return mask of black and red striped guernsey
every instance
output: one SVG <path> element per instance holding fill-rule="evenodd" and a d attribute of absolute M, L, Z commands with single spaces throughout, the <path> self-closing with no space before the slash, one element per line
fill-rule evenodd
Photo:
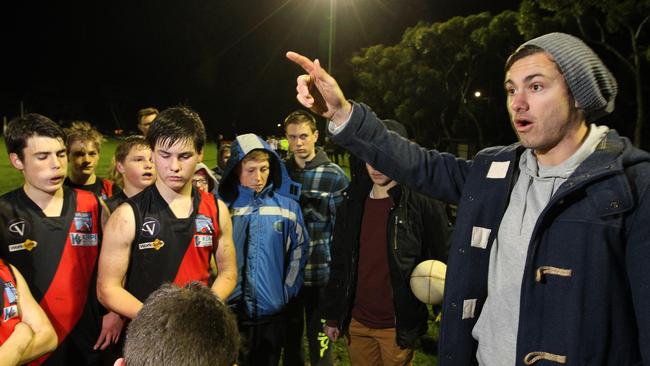
<path fill-rule="evenodd" d="M 18 310 L 18 301 L 17 284 L 15 278 L 11 269 L 7 263 L 0 259 L 0 291 L 3 291 L 0 295 L 0 309 L 2 313 L 0 317 L 0 346 L 8 339 L 17 323 L 21 321 Z"/>
<path fill-rule="evenodd" d="M 178 219 L 153 184 L 127 201 L 133 209 L 136 221 L 135 241 L 132 243 L 130 259 L 125 288 L 140 301 L 144 301 L 150 293 L 159 288 L 162 283 L 171 282 L 182 286 L 192 281 L 199 281 L 207 285 L 209 276 L 209 266 L 210 256 L 217 243 L 219 233 L 218 218 L 218 209 L 213 195 L 192 188 L 193 212 L 188 218 Z"/>
<path fill-rule="evenodd" d="M 77 359 L 87 353 L 92 353 L 92 347 L 99 333 L 99 316 L 95 292 L 96 270 L 100 238 L 99 209 L 98 199 L 90 192 L 64 187 L 64 200 L 61 216 L 53 217 L 46 217 L 38 206 L 27 196 L 21 187 L 0 197 L 0 229 L 2 237 L 0 248 L 0 255 L 14 265 L 23 275 L 35 299 L 43 309 L 52 323 L 59 339 L 59 347 L 52 355 L 59 363 L 63 360 L 70 360 L 68 352 Z M 81 346 L 77 339 L 68 343 L 71 333 L 83 333 L 83 338 L 94 338 L 80 343 L 88 343 L 90 347 Z M 42 363 L 48 358 L 47 354 L 33 364 Z M 72 342 L 76 346 L 67 346 Z"/>
<path fill-rule="evenodd" d="M 87 185 L 82 185 L 73 183 L 69 177 L 65 179 L 64 184 L 69 187 L 81 190 L 93 192 L 96 196 L 100 197 L 104 201 L 111 197 L 116 193 L 121 192 L 121 188 L 113 183 L 111 180 L 105 178 L 97 177 L 95 183 Z"/>

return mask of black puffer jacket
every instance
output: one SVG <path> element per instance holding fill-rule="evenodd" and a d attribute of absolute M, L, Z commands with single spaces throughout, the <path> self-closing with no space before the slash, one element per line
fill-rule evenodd
<path fill-rule="evenodd" d="M 427 331 L 428 308 L 413 295 L 409 286 L 410 275 L 415 266 L 425 259 L 438 259 L 446 262 L 451 227 L 442 203 L 402 186 L 398 185 L 388 191 L 394 203 L 387 224 L 389 266 L 393 291 L 393 299 L 396 316 L 397 344 L 401 347 L 412 347 L 415 341 Z M 324 315 L 330 324 L 335 321 L 342 333 L 346 333 L 350 322 L 356 289 L 359 242 L 364 206 L 372 185 L 369 181 L 359 184 L 354 184 L 344 192 L 344 200 L 337 214 L 332 250 L 332 257 L 330 278 L 324 295 L 323 304 Z"/>

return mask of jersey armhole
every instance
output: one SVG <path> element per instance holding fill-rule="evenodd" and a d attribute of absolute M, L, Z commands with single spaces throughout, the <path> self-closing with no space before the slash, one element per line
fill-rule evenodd
<path fill-rule="evenodd" d="M 134 246 L 133 243 L 137 243 L 138 241 L 140 230 L 139 230 L 142 226 L 142 220 L 139 209 L 138 205 L 133 201 L 129 199 L 125 201 L 131 208 L 133 212 L 134 218 L 134 225 L 135 223 L 134 232 L 134 238 L 132 243 L 131 244 L 131 250 L 132 252 Z"/>

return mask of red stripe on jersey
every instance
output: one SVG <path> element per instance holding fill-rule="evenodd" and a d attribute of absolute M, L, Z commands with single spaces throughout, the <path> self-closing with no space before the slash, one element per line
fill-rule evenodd
<path fill-rule="evenodd" d="M 2 313 L 0 315 L 0 345 L 2 345 L 9 337 L 12 333 L 16 324 L 20 322 L 21 318 L 18 314 L 5 321 L 3 317 L 8 316 L 13 309 L 17 310 L 17 300 L 12 304 L 6 292 L 6 285 L 1 287 L 0 286 L 1 295 L 3 299 Z M 15 290 L 17 288 L 17 284 L 12 272 L 8 264 L 6 264 L 0 258 L 0 278 L 7 284 L 11 284 Z M 15 308 L 11 306 L 16 306 Z"/>
<path fill-rule="evenodd" d="M 102 191 L 106 196 L 106 198 L 108 198 L 112 197 L 113 193 L 113 182 L 107 179 L 103 179 L 103 186 Z"/>
<path fill-rule="evenodd" d="M 57 334 L 59 344 L 61 344 L 77 323 L 84 311 L 92 275 L 97 262 L 98 246 L 72 245 L 71 233 L 81 232 L 76 227 L 75 219 L 73 219 L 56 273 L 47 291 L 39 304 L 48 316 Z M 77 197 L 77 204 L 75 213 L 91 213 L 91 220 L 92 224 L 90 228 L 84 227 L 80 228 L 83 234 L 96 234 L 99 241 L 99 220 L 97 199 L 92 192 L 75 189 Z M 29 365 L 41 365 L 50 355 L 46 355 L 34 361 Z"/>
<path fill-rule="evenodd" d="M 199 281 L 205 285 L 207 285 L 209 277 L 209 269 L 210 255 L 216 247 L 220 231 L 218 224 L 218 211 L 214 195 L 200 191 L 201 197 L 197 216 L 202 215 L 210 218 L 212 222 L 213 232 L 210 236 L 212 241 L 212 246 L 197 246 L 197 236 L 206 236 L 197 231 L 197 226 L 195 222 L 194 234 L 181 263 L 173 283 L 178 285 L 183 286 L 192 281 Z"/>

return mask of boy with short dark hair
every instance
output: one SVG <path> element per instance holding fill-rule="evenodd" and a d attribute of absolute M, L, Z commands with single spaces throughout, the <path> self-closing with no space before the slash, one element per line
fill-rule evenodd
<path fill-rule="evenodd" d="M 105 306 L 128 318 L 134 318 L 148 295 L 167 281 L 182 285 L 194 281 L 208 284 L 210 256 L 215 255 L 219 272 L 211 289 L 219 298 L 226 299 L 235 287 L 237 277 L 235 254 L 231 236 L 231 224 L 227 209 L 223 202 L 216 200 L 213 195 L 193 189 L 191 180 L 206 140 L 204 125 L 197 113 L 185 107 L 175 107 L 163 111 L 158 116 L 148 132 L 146 138 L 152 150 L 157 173 L 156 182 L 117 208 L 106 224 L 106 234 L 99 262 L 98 281 L 98 297 Z"/>
<path fill-rule="evenodd" d="M 99 223 L 100 205 L 96 196 L 89 192 L 63 186 L 67 168 L 67 161 L 64 131 L 47 117 L 36 114 L 28 114 L 10 122 L 5 133 L 5 141 L 12 166 L 22 172 L 25 181 L 23 186 L 0 197 L 0 233 L 1 237 L 0 254 L 22 272 L 35 298 L 52 321 L 59 340 L 58 350 L 39 359 L 38 363 L 53 364 L 97 364 L 101 361 L 99 352 L 94 352 L 93 348 L 104 348 L 119 335 L 122 323 L 117 315 L 109 313 L 103 317 L 103 328 L 100 335 L 100 312 L 95 293 L 95 273 L 101 229 Z"/>

